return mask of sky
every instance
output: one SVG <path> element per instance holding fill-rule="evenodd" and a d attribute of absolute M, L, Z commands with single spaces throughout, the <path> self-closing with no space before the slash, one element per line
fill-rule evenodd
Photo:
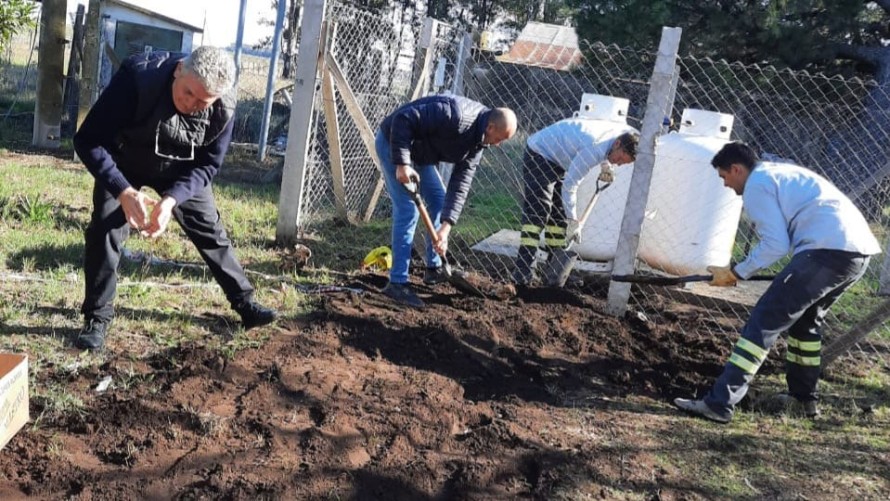
<path fill-rule="evenodd" d="M 240 0 L 122 0 L 125 2 L 142 7 L 196 26 L 203 26 L 205 30 L 203 44 L 207 45 L 228 46 L 234 43 L 236 39 L 240 6 Z M 274 27 L 270 25 L 262 25 L 260 20 L 265 19 L 274 22 L 275 14 L 271 0 L 247 0 L 246 17 L 244 30 L 244 45 L 248 46 L 274 33 Z M 75 12 L 79 3 L 88 7 L 89 0 L 67 0 L 68 12 Z M 196 43 L 201 44 L 200 39 L 196 37 Z"/>

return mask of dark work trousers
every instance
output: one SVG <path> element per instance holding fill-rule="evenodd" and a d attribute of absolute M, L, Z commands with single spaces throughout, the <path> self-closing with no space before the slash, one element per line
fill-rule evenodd
<path fill-rule="evenodd" d="M 534 261 L 540 238 L 540 233 L 544 232 L 545 245 L 548 250 L 564 248 L 566 219 L 561 195 L 562 183 L 566 170 L 558 164 L 550 161 L 526 147 L 523 162 L 524 200 L 521 220 L 522 224 L 519 250 L 515 266 L 514 279 L 520 283 L 528 283 L 534 272 Z"/>
<path fill-rule="evenodd" d="M 867 269 L 870 258 L 859 254 L 835 250 L 812 250 L 798 253 L 777 276 L 755 306 L 722 373 L 704 400 L 714 411 L 730 418 L 734 407 L 746 394 L 751 381 L 781 332 L 788 332 L 788 350 L 786 356 L 786 377 L 789 393 L 803 402 L 817 400 L 817 385 L 821 370 L 821 327 L 830 307 L 845 291 L 862 277 Z"/>
<path fill-rule="evenodd" d="M 116 293 L 117 271 L 123 244 L 129 234 L 129 227 L 119 202 L 97 182 L 93 191 L 93 212 L 85 233 L 85 255 L 84 262 L 85 284 L 85 296 L 81 311 L 87 319 L 94 318 L 110 322 L 114 314 L 113 300 Z M 207 186 L 203 191 L 173 208 L 173 215 L 188 237 L 194 244 L 234 308 L 252 300 L 254 291 L 236 257 L 231 243 L 221 223 L 211 187 Z"/>

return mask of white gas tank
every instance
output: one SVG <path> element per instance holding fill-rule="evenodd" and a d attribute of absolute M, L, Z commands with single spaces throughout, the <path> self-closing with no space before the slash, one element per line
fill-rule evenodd
<path fill-rule="evenodd" d="M 582 259 L 592 261 L 603 261 L 613 259 L 617 248 L 617 243 L 627 195 L 629 191 L 633 165 L 629 164 L 615 168 L 615 181 L 602 192 L 582 230 L 582 241 L 572 248 Z M 596 124 L 597 140 L 628 131 L 635 131 L 626 122 L 629 100 L 621 98 L 591 94 L 583 94 L 580 109 L 576 116 L 591 120 Z M 579 185 L 577 196 L 577 214 L 579 218 L 596 190 L 596 181 L 602 167 L 596 166 Z"/>
<path fill-rule="evenodd" d="M 731 115 L 687 108 L 683 114 L 679 132 L 663 136 L 658 140 L 648 203 L 641 233 L 638 255 L 649 266 L 677 275 L 705 273 L 708 265 L 725 266 L 729 264 L 742 209 L 742 198 L 726 187 L 710 160 L 729 141 L 733 120 Z"/>

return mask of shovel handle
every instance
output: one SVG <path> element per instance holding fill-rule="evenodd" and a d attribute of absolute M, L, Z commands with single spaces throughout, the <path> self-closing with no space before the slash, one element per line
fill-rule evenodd
<path fill-rule="evenodd" d="M 579 231 L 583 228 L 593 209 L 596 204 L 598 198 L 602 191 L 609 187 L 612 183 L 605 183 L 601 185 L 599 180 L 597 180 L 596 189 L 594 194 L 591 199 L 588 203 L 581 217 L 578 221 L 579 223 Z"/>
<path fill-rule="evenodd" d="M 422 221 L 433 243 L 438 244 L 440 240 L 434 224 L 422 199 L 417 190 L 412 190 L 405 184 L 402 185 L 409 194 L 417 207 Z"/>
<path fill-rule="evenodd" d="M 704 282 L 713 280 L 713 275 L 694 275 L 675 277 L 654 276 L 640 275 L 611 275 L 611 280 L 616 282 L 635 283 L 654 285 L 677 285 L 692 282 Z M 773 275 L 757 275 L 748 278 L 747 281 L 771 281 L 776 277 Z"/>

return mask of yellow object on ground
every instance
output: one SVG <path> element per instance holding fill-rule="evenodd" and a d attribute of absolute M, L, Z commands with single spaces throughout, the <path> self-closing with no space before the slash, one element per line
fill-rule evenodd
<path fill-rule="evenodd" d="M 392 266 L 392 252 L 390 248 L 386 246 L 382 246 L 376 248 L 369 252 L 367 256 L 362 260 L 362 269 L 375 268 L 381 271 L 388 271 Z"/>

